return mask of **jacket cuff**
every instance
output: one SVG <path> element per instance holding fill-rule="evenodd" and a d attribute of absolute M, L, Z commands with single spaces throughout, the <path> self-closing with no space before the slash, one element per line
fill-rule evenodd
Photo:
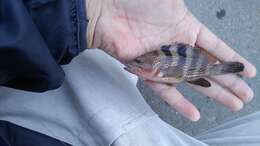
<path fill-rule="evenodd" d="M 86 14 L 86 8 L 85 6 L 86 0 L 70 0 L 71 5 L 69 14 L 70 16 L 70 20 L 73 34 L 72 37 L 73 37 L 72 40 L 73 40 L 70 47 L 64 53 L 60 62 L 60 64 L 68 64 L 74 57 L 78 55 L 87 48 L 87 34 L 86 36 L 87 30 L 88 22 Z"/>

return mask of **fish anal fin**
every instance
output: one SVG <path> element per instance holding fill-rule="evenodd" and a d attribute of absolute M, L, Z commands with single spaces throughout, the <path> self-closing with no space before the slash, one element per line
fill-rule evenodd
<path fill-rule="evenodd" d="M 194 85 L 198 85 L 199 86 L 208 88 L 211 87 L 211 83 L 207 80 L 203 78 L 201 78 L 194 80 L 190 81 L 186 81 L 189 83 Z"/>

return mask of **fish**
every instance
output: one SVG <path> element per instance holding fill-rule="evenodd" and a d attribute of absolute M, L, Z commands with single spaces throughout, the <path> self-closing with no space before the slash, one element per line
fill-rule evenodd
<path fill-rule="evenodd" d="M 213 76 L 228 74 L 237 74 L 245 70 L 244 64 L 239 62 L 225 62 L 217 63 L 217 59 L 203 49 L 196 46 L 194 47 L 188 44 L 180 43 L 173 43 L 171 44 L 164 45 L 153 51 L 149 52 L 127 62 L 125 68 L 127 71 L 136 75 L 140 78 L 144 80 L 148 80 L 156 82 L 170 85 L 174 85 L 181 82 L 187 82 L 191 84 L 196 85 L 207 88 L 211 87 L 211 83 L 207 79 L 208 77 Z"/>

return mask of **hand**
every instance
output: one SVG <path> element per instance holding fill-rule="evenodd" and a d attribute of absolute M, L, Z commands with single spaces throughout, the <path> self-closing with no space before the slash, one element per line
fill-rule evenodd
<path fill-rule="evenodd" d="M 249 77 L 254 77 L 256 74 L 256 68 L 245 59 L 243 58 L 216 36 L 195 18 L 186 7 L 183 0 L 98 0 L 95 1 L 99 1 L 100 11 L 93 10 L 88 12 L 90 20 L 94 20 L 90 23 L 89 28 L 93 33 L 88 36 L 91 40 L 89 44 L 91 47 L 100 48 L 122 62 L 129 60 L 157 48 L 161 45 L 174 42 L 181 42 L 192 45 L 196 45 L 203 48 L 221 61 L 235 61 L 242 62 L 245 66 L 245 71 L 241 73 L 242 76 Z M 190 85 L 192 87 L 209 97 L 221 103 L 233 111 L 238 111 L 243 107 L 243 103 L 249 102 L 253 97 L 253 92 L 247 84 L 241 79 L 235 75 L 226 75 L 208 78 L 212 85 L 210 88 L 206 88 Z M 196 107 L 183 97 L 183 95 L 174 87 L 148 81 L 146 83 L 160 96 L 180 113 L 191 120 L 196 121 L 201 117 Z M 89 0 L 88 9 L 97 6 L 97 4 L 93 4 L 95 0 Z"/>

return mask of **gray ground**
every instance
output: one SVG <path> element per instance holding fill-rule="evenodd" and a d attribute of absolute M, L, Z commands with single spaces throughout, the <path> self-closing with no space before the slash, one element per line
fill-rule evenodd
<path fill-rule="evenodd" d="M 214 32 L 231 46 L 236 49 L 239 53 L 252 62 L 257 66 L 258 70 L 260 70 L 260 4 L 260 0 L 186 0 L 187 5 L 194 14 L 196 16 Z M 260 74 L 255 78 L 248 81 L 249 85 L 255 90 L 255 99 L 240 112 L 236 113 L 232 113 L 218 104 L 213 102 L 207 98 L 184 85 L 179 86 L 180 91 L 194 103 L 198 107 L 201 112 L 202 116 L 200 121 L 196 123 L 193 123 L 185 119 L 158 97 L 153 94 L 151 90 L 150 90 L 140 83 L 139 87 L 145 98 L 154 110 L 167 122 L 177 128 L 189 134 L 194 135 L 232 119 L 246 115 L 254 112 L 260 110 Z"/>

